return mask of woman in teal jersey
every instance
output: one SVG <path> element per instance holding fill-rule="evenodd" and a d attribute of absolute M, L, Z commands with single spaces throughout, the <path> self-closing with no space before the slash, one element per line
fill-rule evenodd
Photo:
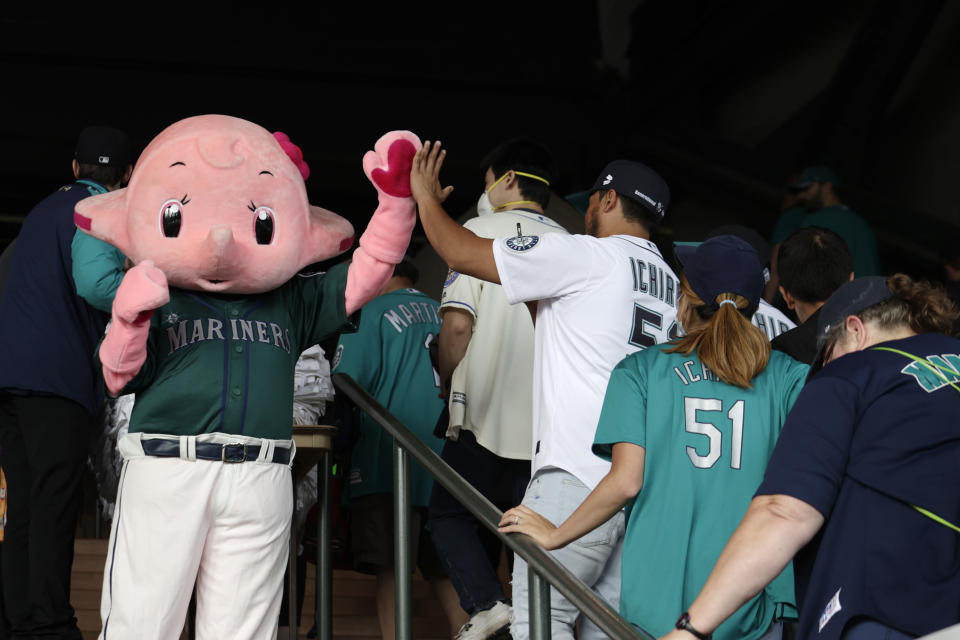
<path fill-rule="evenodd" d="M 759 259 L 750 245 L 733 236 L 717 236 L 695 247 L 677 247 L 677 255 L 684 267 L 678 316 L 687 335 L 667 345 L 653 346 L 624 358 L 611 373 L 592 451 L 612 461 L 611 471 L 570 518 L 557 526 L 522 505 L 505 512 L 500 531 L 527 533 L 548 550 L 574 542 L 626 506 L 627 526 L 624 547 L 620 612 L 627 620 L 658 636 L 676 627 L 676 611 L 684 611 L 702 586 L 729 536 L 734 531 L 761 481 L 782 424 L 802 386 L 808 368 L 779 352 L 771 353 L 767 339 L 749 320 L 759 304 L 763 284 Z M 744 606 L 713 634 L 718 640 L 780 637 L 779 619 L 796 617 L 790 569 Z M 689 621 L 682 621 L 696 637 L 697 633 Z"/>

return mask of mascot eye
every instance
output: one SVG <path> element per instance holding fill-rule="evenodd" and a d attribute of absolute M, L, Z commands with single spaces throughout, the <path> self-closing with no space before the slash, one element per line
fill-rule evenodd
<path fill-rule="evenodd" d="M 261 245 L 267 245 L 271 243 L 274 235 L 274 213 L 269 207 L 261 206 L 255 209 L 255 215 L 254 230 L 257 243 Z"/>
<path fill-rule="evenodd" d="M 183 203 L 175 198 L 167 201 L 161 206 L 160 217 L 160 225 L 163 236 L 170 238 L 178 236 L 182 222 L 182 211 Z"/>

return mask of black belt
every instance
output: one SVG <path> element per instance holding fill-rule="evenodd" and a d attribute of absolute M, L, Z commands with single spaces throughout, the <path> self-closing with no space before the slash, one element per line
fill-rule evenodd
<path fill-rule="evenodd" d="M 196 442 L 195 449 L 197 459 L 237 463 L 257 460 L 262 447 L 258 445 L 245 445 L 241 443 L 224 444 L 205 442 Z M 181 457 L 180 441 L 176 440 L 154 438 L 140 441 L 145 455 L 160 457 Z M 276 447 L 270 462 L 281 464 L 289 464 L 290 458 L 290 448 Z"/>

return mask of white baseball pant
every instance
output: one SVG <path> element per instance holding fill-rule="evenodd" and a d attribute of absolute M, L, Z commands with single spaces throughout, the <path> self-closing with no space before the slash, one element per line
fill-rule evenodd
<path fill-rule="evenodd" d="M 181 458 L 145 457 L 140 440 L 148 438 L 179 438 L 135 433 L 124 436 L 118 444 L 124 461 L 106 561 L 101 607 L 102 629 L 99 640 L 173 640 L 180 637 L 195 581 L 197 592 L 196 638 L 200 639 L 262 640 L 276 637 L 284 571 L 287 562 L 292 511 L 292 482 L 290 466 L 265 461 L 276 446 L 290 446 L 293 461 L 294 443 L 220 434 L 198 435 L 193 442 L 243 443 L 262 445 L 261 460 L 236 463 L 191 459 L 190 437 L 181 437 Z"/>

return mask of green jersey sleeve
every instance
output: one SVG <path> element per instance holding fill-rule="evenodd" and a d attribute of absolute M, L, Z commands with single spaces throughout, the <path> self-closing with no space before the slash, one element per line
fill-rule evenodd
<path fill-rule="evenodd" d="M 606 391 L 592 449 L 595 455 L 608 460 L 612 458 L 612 445 L 619 442 L 628 442 L 646 448 L 646 400 L 647 390 L 646 369 L 642 365 L 643 351 L 626 356 L 612 371 Z"/>
<path fill-rule="evenodd" d="M 71 246 L 72 262 L 72 273 L 78 295 L 86 300 L 90 305 L 107 313 L 111 312 L 113 299 L 124 275 L 124 265 L 127 258 L 117 248 L 78 229 L 75 233 Z"/>
<path fill-rule="evenodd" d="M 299 347 L 304 350 L 343 329 L 349 322 L 345 307 L 345 290 L 349 263 L 340 263 L 324 273 L 310 275 L 296 274 L 284 287 L 284 294 L 291 318 L 298 333 Z"/>

